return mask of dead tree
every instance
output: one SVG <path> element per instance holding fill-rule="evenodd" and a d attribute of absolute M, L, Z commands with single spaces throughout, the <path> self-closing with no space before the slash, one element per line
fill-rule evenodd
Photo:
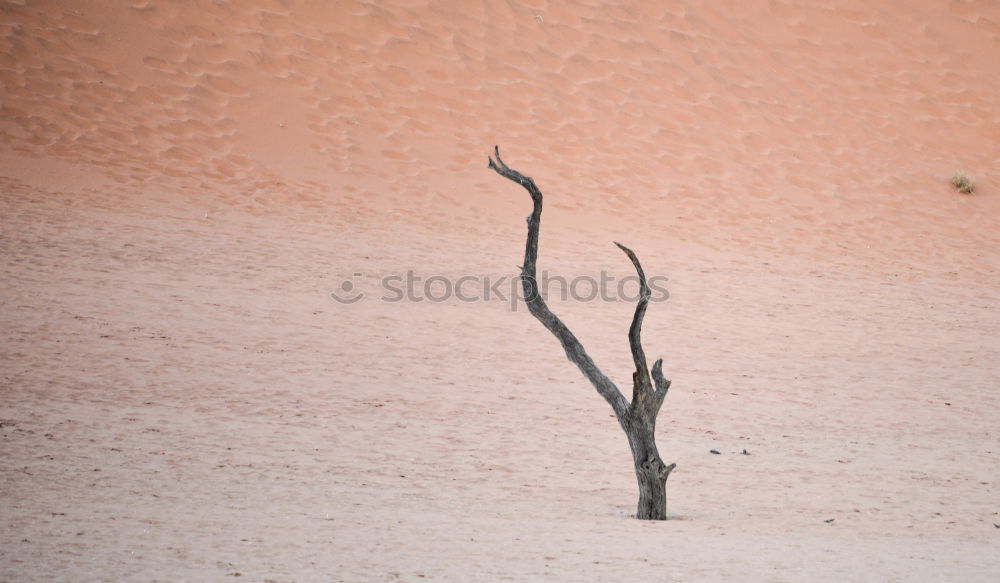
<path fill-rule="evenodd" d="M 560 341 L 568 359 L 576 365 L 611 407 L 627 437 L 632 452 L 639 491 L 636 518 L 650 520 L 666 520 L 666 480 L 676 464 L 665 465 L 659 456 L 655 443 L 655 424 L 657 415 L 671 383 L 662 374 L 662 359 L 658 359 L 649 370 L 640 339 L 641 327 L 650 296 L 650 290 L 640 263 L 634 252 L 619 243 L 615 243 L 628 257 L 637 271 L 640 284 L 640 296 L 629 331 L 629 343 L 635 367 L 631 402 L 627 401 L 615 384 L 597 367 L 576 337 L 550 309 L 538 290 L 536 271 L 540 219 L 542 210 L 542 194 L 532 179 L 508 167 L 500 158 L 498 147 L 494 147 L 494 156 L 489 159 L 489 167 L 502 176 L 519 184 L 529 192 L 534 204 L 532 214 L 527 218 L 528 230 L 524 262 L 520 275 L 525 300 L 531 314 L 538 320 Z"/>

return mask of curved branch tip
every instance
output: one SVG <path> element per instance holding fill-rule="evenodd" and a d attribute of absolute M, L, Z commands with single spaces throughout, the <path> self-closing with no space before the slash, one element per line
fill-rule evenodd
<path fill-rule="evenodd" d="M 493 156 L 489 157 L 490 165 L 489 163 L 489 168 L 493 169 L 498 171 L 502 169 L 504 170 L 508 170 L 508 168 L 501 158 L 499 152 L 499 148 L 495 144 Z M 493 162 L 495 157 L 495 163 Z"/>
<path fill-rule="evenodd" d="M 631 249 L 618 242 L 613 243 L 622 250 L 628 257 L 636 270 L 640 280 L 640 298 L 647 300 L 651 295 L 650 289 L 646 280 L 646 276 L 637 256 Z"/>

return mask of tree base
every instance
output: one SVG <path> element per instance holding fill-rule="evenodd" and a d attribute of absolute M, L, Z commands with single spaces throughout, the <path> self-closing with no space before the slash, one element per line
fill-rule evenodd
<path fill-rule="evenodd" d="M 639 497 L 636 514 L 636 518 L 642 520 L 666 520 L 666 481 L 676 464 L 665 465 L 659 455 L 655 443 L 655 425 L 643 419 L 632 419 L 622 425 L 628 437 L 634 460 L 636 476 L 639 489 Z"/>

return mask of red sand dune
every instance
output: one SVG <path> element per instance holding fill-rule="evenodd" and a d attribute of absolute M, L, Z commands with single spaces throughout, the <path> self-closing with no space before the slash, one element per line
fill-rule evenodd
<path fill-rule="evenodd" d="M 991 0 L 939 2 L 569 2 L 47 1 L 0 4 L 0 176 L 3 276 L 0 280 L 0 581 L 108 580 L 404 581 L 988 581 L 1000 578 L 1000 251 L 1000 66 L 1000 4 Z M 486 155 L 496 143 L 511 166 L 534 177 L 546 195 L 539 266 L 563 277 L 631 274 L 613 239 L 635 248 L 649 273 L 668 277 L 669 301 L 651 304 L 643 333 L 648 355 L 663 358 L 673 385 L 658 423 L 661 454 L 678 465 L 668 484 L 670 522 L 632 521 L 636 493 L 627 444 L 605 405 L 537 321 L 503 301 L 380 302 L 380 278 L 397 274 L 497 277 L 513 275 L 523 252 L 527 193 L 486 169 Z M 609 377 L 627 386 L 630 302 L 552 301 Z M 959 195 L 947 181 L 960 168 L 977 176 L 976 194 Z M 348 306 L 329 298 L 347 279 L 368 296 Z"/>

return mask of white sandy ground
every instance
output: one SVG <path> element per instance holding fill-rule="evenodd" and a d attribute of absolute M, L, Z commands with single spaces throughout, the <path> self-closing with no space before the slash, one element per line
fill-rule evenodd
<path fill-rule="evenodd" d="M 1000 570 L 1000 193 L 995 187 L 1000 148 L 1000 7 L 994 2 L 639 4 L 624 8 L 589 2 L 546 3 L 137 2 L 8 2 L 0 5 L 0 249 L 0 581 L 841 581 L 995 581 Z M 521 261 L 528 194 L 485 169 L 486 154 L 496 142 L 510 165 L 534 177 L 547 195 L 539 267 L 564 276 L 631 273 L 613 239 L 635 248 L 649 273 L 668 276 L 669 301 L 651 304 L 643 331 L 647 355 L 664 358 L 673 386 L 660 416 L 658 440 L 664 459 L 679 464 L 668 484 L 670 521 L 648 524 L 631 519 L 636 492 L 626 443 L 609 410 L 537 321 L 504 302 L 383 302 L 378 280 L 388 274 L 510 276 Z M 627 391 L 629 302 L 552 302 L 600 365 Z M 960 196 L 946 181 L 960 167 L 978 177 L 977 194 Z M 351 277 L 368 297 L 348 307 L 328 295 Z"/>

